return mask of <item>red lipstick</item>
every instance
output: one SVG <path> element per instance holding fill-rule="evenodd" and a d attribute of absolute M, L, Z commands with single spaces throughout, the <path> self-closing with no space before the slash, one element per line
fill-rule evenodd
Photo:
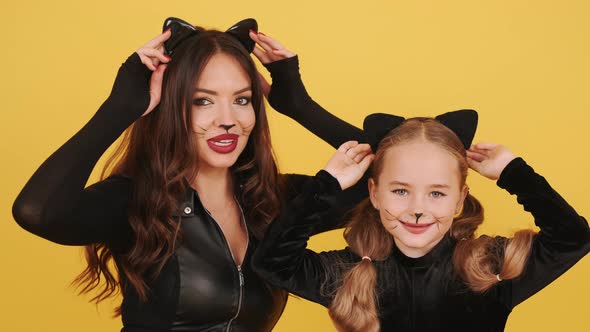
<path fill-rule="evenodd" d="M 207 140 L 208 146 L 214 151 L 221 154 L 225 154 L 233 152 L 236 149 L 239 137 L 238 135 L 234 134 L 223 134 L 214 137 Z"/>

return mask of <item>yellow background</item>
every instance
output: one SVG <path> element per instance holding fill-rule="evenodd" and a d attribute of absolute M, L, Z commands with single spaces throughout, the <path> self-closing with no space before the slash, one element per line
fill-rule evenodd
<path fill-rule="evenodd" d="M 244 17 L 256 17 L 260 30 L 281 40 L 287 47 L 300 54 L 303 76 L 310 94 L 326 108 L 359 127 L 366 113 L 391 112 L 406 116 L 432 115 L 459 108 L 476 108 L 481 120 L 476 140 L 501 142 L 523 157 L 552 183 L 582 215 L 590 215 L 588 204 L 588 135 L 590 118 L 590 45 L 590 3 L 584 0 L 548 1 L 501 0 L 491 1 L 456 0 L 434 1 L 302 1 L 288 2 L 267 0 L 245 1 L 18 1 L 2 2 L 0 26 L 2 30 L 0 145 L 1 149 L 0 240 L 0 331 L 114 331 L 120 329 L 120 319 L 110 319 L 112 303 L 95 307 L 74 292 L 67 284 L 84 267 L 80 249 L 52 244 L 23 231 L 13 221 L 10 210 L 14 198 L 40 163 L 88 120 L 108 94 L 119 64 L 135 49 L 160 32 L 163 19 L 173 15 L 206 27 L 224 29 Z M 564 276 L 516 309 L 508 321 L 507 331 L 589 331 L 590 261 L 587 257 Z M 315 173 L 330 156 L 332 149 L 286 118 L 269 109 L 274 143 L 283 172 Z M 510 196 L 474 173 L 469 179 L 472 191 L 487 207 L 486 233 L 506 234 L 533 223 Z M 292 297 L 275 331 L 334 331 L 324 308 Z M 312 239 L 313 249 L 342 248 L 341 233 L 337 231 Z"/>

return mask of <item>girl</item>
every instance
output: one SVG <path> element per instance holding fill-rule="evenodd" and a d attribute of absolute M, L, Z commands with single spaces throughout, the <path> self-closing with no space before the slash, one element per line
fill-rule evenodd
<path fill-rule="evenodd" d="M 177 19 L 168 19 L 165 24 L 166 30 L 130 56 L 120 69 L 109 97 L 85 126 L 42 164 L 22 190 L 13 206 L 14 219 L 25 229 L 48 240 L 65 245 L 85 245 L 88 267 L 76 280 L 84 293 L 103 286 L 94 299 L 99 302 L 121 291 L 124 299 L 118 312 L 122 315 L 123 331 L 270 331 L 283 311 L 288 293 L 266 283 L 251 268 L 251 253 L 261 239 L 268 224 L 277 215 L 282 201 L 295 195 L 306 177 L 299 175 L 279 175 L 272 151 L 262 92 L 255 66 L 249 54 L 254 44 L 247 34 L 256 34 L 256 21 L 246 19 L 224 32 L 199 28 Z M 311 129 L 337 147 L 343 142 L 339 137 L 355 138 L 361 131 L 316 107 L 313 111 L 297 114 L 304 122 L 329 121 Z M 291 80 L 294 60 L 275 61 L 293 55 L 282 48 L 275 52 L 264 43 L 256 52 L 268 62 L 273 76 L 285 86 Z M 110 162 L 115 162 L 112 172 L 105 166 L 105 179 L 85 188 L 88 177 L 100 156 L 125 131 L 123 144 Z M 333 212 L 339 215 L 363 195 L 361 190 L 343 198 Z M 335 228 L 339 225 L 323 224 L 313 232 Z"/>
<path fill-rule="evenodd" d="M 329 314 L 339 331 L 503 331 L 508 316 L 514 307 L 553 281 L 590 251 L 590 230 L 587 223 L 548 183 L 520 158 L 516 158 L 506 147 L 490 143 L 481 143 L 470 147 L 477 123 L 477 113 L 465 110 L 446 114 L 435 118 L 406 119 L 377 113 L 365 119 L 365 131 L 370 140 L 378 145 L 369 182 L 370 197 L 356 208 L 344 235 L 349 247 L 343 250 L 316 253 L 305 248 L 314 225 L 332 217 L 323 212 L 332 205 L 332 196 L 355 181 L 345 180 L 345 175 L 359 177 L 360 171 L 350 172 L 348 164 L 360 161 L 358 155 L 340 149 L 323 170 L 305 184 L 305 190 L 282 211 L 282 215 L 270 228 L 253 259 L 255 269 L 272 284 L 329 308 Z M 541 231 L 524 230 L 516 233 L 514 238 L 475 236 L 477 228 L 483 221 L 483 207 L 469 192 L 466 180 L 468 167 L 497 182 L 498 186 L 517 196 L 518 202 L 532 214 Z"/>

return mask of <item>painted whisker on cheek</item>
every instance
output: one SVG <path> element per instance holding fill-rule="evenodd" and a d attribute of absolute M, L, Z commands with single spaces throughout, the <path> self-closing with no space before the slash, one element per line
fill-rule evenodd
<path fill-rule="evenodd" d="M 386 209 L 384 209 L 390 217 L 389 218 L 387 217 L 385 218 L 389 221 L 396 221 L 399 223 L 390 229 L 392 230 L 396 229 L 399 225 L 400 221 L 399 217 L 394 216 L 393 214 Z"/>

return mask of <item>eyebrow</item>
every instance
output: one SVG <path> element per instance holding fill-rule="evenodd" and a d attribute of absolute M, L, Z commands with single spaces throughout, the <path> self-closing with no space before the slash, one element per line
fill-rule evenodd
<path fill-rule="evenodd" d="M 217 96 L 219 94 L 216 91 L 202 88 L 196 88 L 195 92 L 202 92 L 213 95 Z M 237 95 L 247 91 L 251 91 L 251 87 L 249 86 L 244 88 L 243 88 L 234 92 L 234 95 Z"/>
<path fill-rule="evenodd" d="M 389 185 L 398 185 L 407 187 L 411 187 L 411 185 L 407 183 L 399 181 L 394 180 L 394 181 L 389 182 Z M 446 189 L 451 187 L 450 186 L 445 184 L 433 184 L 428 187 L 433 188 L 442 188 Z"/>

